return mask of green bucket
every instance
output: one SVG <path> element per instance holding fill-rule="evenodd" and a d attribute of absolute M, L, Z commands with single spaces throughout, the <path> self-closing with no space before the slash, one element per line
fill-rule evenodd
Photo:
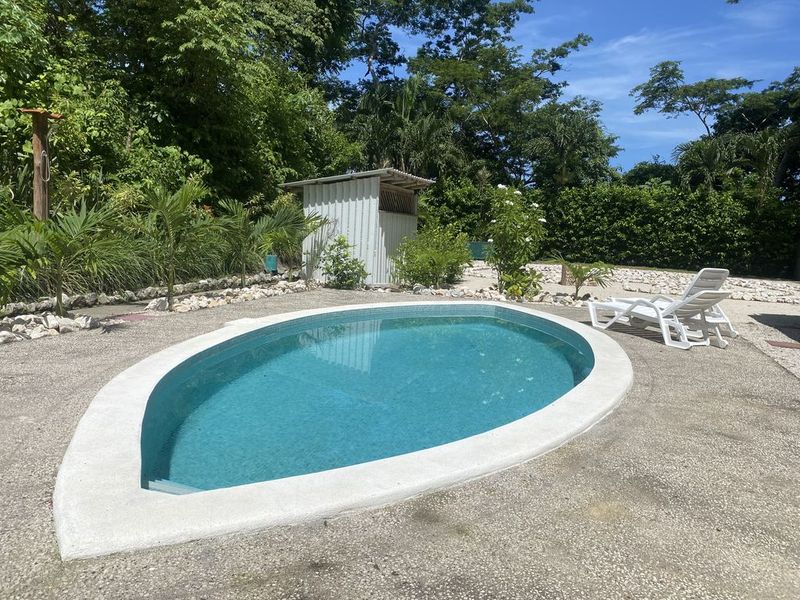
<path fill-rule="evenodd" d="M 271 254 L 267 254 L 264 260 L 264 263 L 266 272 L 273 274 L 276 274 L 278 270 L 278 259 L 277 255 Z"/>

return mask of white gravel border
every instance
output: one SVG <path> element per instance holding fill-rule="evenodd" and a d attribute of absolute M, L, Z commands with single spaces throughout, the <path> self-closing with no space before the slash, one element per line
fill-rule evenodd
<path fill-rule="evenodd" d="M 442 302 L 377 303 L 299 311 L 255 319 L 239 319 L 220 329 L 182 342 L 152 355 L 116 376 L 96 395 L 79 424 L 59 470 L 53 500 L 55 525 L 62 558 L 67 560 L 133 550 L 225 534 L 326 518 L 348 511 L 386 504 L 498 471 L 550 451 L 590 428 L 615 408 L 633 383 L 632 365 L 622 348 L 605 334 L 571 320 L 519 306 L 490 302 L 464 302 L 458 303 L 502 307 L 543 318 L 583 335 L 594 353 L 595 366 L 585 380 L 556 401 L 526 417 L 487 432 L 425 450 L 306 475 L 182 495 L 175 495 L 143 489 L 140 484 L 140 438 L 143 415 L 153 388 L 166 373 L 190 357 L 210 347 L 253 330 L 299 318 L 342 311 L 411 306 L 442 306 Z"/>

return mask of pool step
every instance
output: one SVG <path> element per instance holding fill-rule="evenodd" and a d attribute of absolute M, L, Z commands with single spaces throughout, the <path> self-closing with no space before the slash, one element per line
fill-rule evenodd
<path fill-rule="evenodd" d="M 163 479 L 149 481 L 147 486 L 149 490 L 179 495 L 194 493 L 200 491 L 200 489 Z"/>

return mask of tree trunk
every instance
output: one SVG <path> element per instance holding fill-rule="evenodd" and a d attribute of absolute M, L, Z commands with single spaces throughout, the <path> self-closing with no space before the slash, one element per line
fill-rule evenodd
<path fill-rule="evenodd" d="M 167 294 L 168 310 L 172 311 L 173 307 L 173 303 L 174 297 L 173 291 L 175 274 L 174 265 L 170 264 L 168 268 L 167 277 Z"/>

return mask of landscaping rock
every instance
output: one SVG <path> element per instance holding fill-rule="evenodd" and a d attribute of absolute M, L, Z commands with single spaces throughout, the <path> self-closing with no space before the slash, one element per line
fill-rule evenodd
<path fill-rule="evenodd" d="M 83 329 L 92 329 L 96 328 L 100 326 L 100 320 L 94 317 L 82 315 L 75 318 L 74 321 L 78 328 Z"/>
<path fill-rule="evenodd" d="M 55 315 L 44 315 L 44 326 L 49 329 L 59 329 L 59 318 Z"/>
<path fill-rule="evenodd" d="M 168 310 L 168 303 L 167 298 L 161 297 L 150 301 L 146 308 L 146 310 L 162 312 Z"/>
<path fill-rule="evenodd" d="M 11 343 L 17 341 L 17 337 L 12 333 L 8 331 L 0 331 L 0 344 Z"/>
<path fill-rule="evenodd" d="M 111 303 L 112 302 L 110 298 L 104 293 L 102 293 L 97 296 L 97 304 L 102 305 L 107 305 Z"/>
<path fill-rule="evenodd" d="M 69 333 L 76 331 L 80 328 L 75 320 L 67 317 L 62 317 L 58 319 L 58 330 L 60 334 Z"/>
<path fill-rule="evenodd" d="M 53 310 L 55 307 L 56 302 L 54 297 L 53 299 L 48 299 L 40 300 L 36 305 L 35 312 L 43 312 Z"/>
<path fill-rule="evenodd" d="M 13 315 L 19 314 L 23 311 L 25 307 L 25 303 L 19 302 L 14 303 L 6 304 L 5 308 L 6 314 Z"/>
<path fill-rule="evenodd" d="M 50 336 L 58 335 L 58 331 L 55 329 L 49 329 L 42 325 L 37 325 L 29 334 L 29 338 L 32 340 Z"/>

